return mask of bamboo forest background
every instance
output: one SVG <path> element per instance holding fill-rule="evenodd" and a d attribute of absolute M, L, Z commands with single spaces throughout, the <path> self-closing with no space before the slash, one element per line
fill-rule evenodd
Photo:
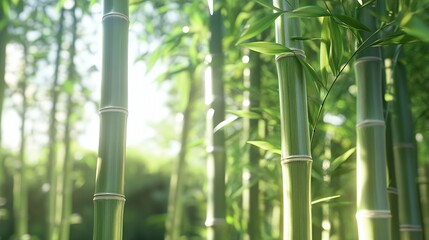
<path fill-rule="evenodd" d="M 344 1 L 340 0 L 310 1 L 267 1 L 208 0 L 149 1 L 129 0 L 129 91 L 128 144 L 125 165 L 125 202 L 123 222 L 123 239 L 249 239 L 338 239 L 381 239 L 373 236 L 387 236 L 383 239 L 429 239 L 429 67 L 429 0 Z M 0 239 L 92 239 L 94 223 L 94 194 L 97 163 L 98 109 L 100 105 L 102 2 L 94 0 L 0 0 Z M 296 141 L 311 147 L 299 161 L 309 168 L 293 167 L 288 143 Z M 277 84 L 292 71 L 302 82 L 288 92 Z M 391 222 L 367 223 L 360 219 L 373 210 L 384 219 L 391 214 Z M 297 206 L 293 196 L 300 196 L 299 212 L 284 216 L 284 208 Z M 375 194 L 386 201 L 371 206 L 371 190 L 381 187 Z M 360 182 L 362 177 L 372 173 L 372 168 L 380 170 L 370 182 Z M 291 199 L 283 199 L 283 189 L 295 191 Z M 293 222 L 297 214 L 309 225 Z M 279 30 L 285 23 L 291 32 L 283 33 Z M 380 228 L 380 232 L 372 234 L 366 227 Z M 295 112 L 283 113 L 305 101 Z M 380 85 L 368 81 L 374 75 Z M 303 138 L 293 133 L 304 129 Z M 282 128 L 290 122 L 296 122 L 288 129 Z M 290 100 L 296 94 L 298 100 Z"/>

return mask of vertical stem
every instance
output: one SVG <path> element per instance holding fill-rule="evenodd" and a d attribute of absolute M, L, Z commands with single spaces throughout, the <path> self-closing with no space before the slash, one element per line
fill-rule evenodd
<path fill-rule="evenodd" d="M 191 116 L 193 109 L 195 94 L 196 93 L 195 80 L 193 75 L 194 71 L 190 69 L 189 73 L 190 77 L 190 85 L 186 107 L 183 113 L 183 118 L 181 138 L 181 145 L 180 149 L 179 156 L 176 168 L 171 177 L 170 181 L 170 185 L 168 207 L 168 212 L 166 226 L 166 233 L 165 240 L 172 240 L 180 238 L 180 229 L 183 217 L 182 215 L 183 209 L 182 198 L 184 181 L 185 173 L 186 159 L 188 143 L 188 138 L 191 128 L 191 123 L 192 121 Z"/>
<path fill-rule="evenodd" d="M 27 192 L 26 169 L 25 151 L 26 143 L 26 123 L 27 107 L 28 107 L 26 95 L 27 81 L 27 77 L 26 68 L 27 63 L 26 59 L 28 55 L 28 51 L 27 46 L 24 45 L 24 52 L 23 73 L 22 78 L 20 82 L 21 89 L 20 89 L 22 98 L 21 121 L 21 134 L 20 138 L 21 138 L 19 154 L 19 160 L 17 172 L 14 176 L 14 201 L 15 235 L 16 239 L 24 239 L 28 232 L 28 211 Z"/>
<path fill-rule="evenodd" d="M 49 186 L 48 195 L 48 200 L 46 201 L 47 221 L 47 238 L 51 240 L 57 239 L 57 228 L 55 220 L 56 213 L 56 209 L 57 169 L 57 159 L 56 139 L 57 131 L 56 127 L 57 123 L 56 118 L 57 109 L 58 93 L 59 72 L 59 68 L 61 61 L 61 50 L 63 30 L 64 14 L 65 9 L 61 9 L 59 22 L 59 26 L 57 34 L 56 45 L 57 46 L 55 67 L 51 92 L 51 106 L 49 126 L 49 139 L 48 162 L 48 182 Z"/>
<path fill-rule="evenodd" d="M 224 129 L 214 129 L 225 119 L 225 110 L 223 72 L 224 60 L 222 42 L 223 37 L 222 30 L 223 23 L 221 15 L 220 0 L 215 5 L 213 12 L 209 18 L 209 29 L 211 34 L 209 41 L 209 48 L 211 59 L 210 67 L 211 71 L 209 79 L 207 79 L 206 87 L 210 88 L 211 91 L 207 97 L 207 103 L 208 107 L 207 116 L 207 141 L 206 145 L 208 156 L 207 164 L 208 178 L 208 192 L 207 215 L 205 224 L 207 228 L 207 236 L 209 240 L 226 239 L 226 234 L 227 226 L 225 218 L 226 214 L 225 181 L 225 172 L 226 158 Z"/>
<path fill-rule="evenodd" d="M 393 131 L 391 121 L 392 117 L 390 109 L 390 103 L 383 99 L 383 104 L 386 127 L 386 156 L 388 175 L 388 185 L 387 189 L 390 208 L 392 216 L 391 227 L 391 231 L 392 240 L 400 240 L 399 223 L 398 198 L 398 193 L 394 159 L 393 147 L 392 132 Z M 384 59 L 384 66 L 385 70 L 384 72 L 383 82 L 384 94 L 388 92 L 388 87 L 393 81 L 392 57 L 391 53 L 393 53 L 391 46 L 386 47 L 388 48 L 383 49 Z"/>
<path fill-rule="evenodd" d="M 418 195 L 417 178 L 417 154 L 416 150 L 411 111 L 409 105 L 408 88 L 406 82 L 406 78 L 405 67 L 399 58 L 394 71 L 394 100 L 393 104 L 394 108 L 392 123 L 394 127 L 393 136 L 394 151 L 399 198 L 399 221 L 400 225 L 401 239 L 407 240 L 422 239 L 423 237 L 422 231 L 420 207 Z"/>
<path fill-rule="evenodd" d="M 295 18 L 288 18 L 287 12 L 281 18 L 276 19 L 276 41 L 295 51 L 290 54 L 284 54 L 276 56 L 276 62 L 279 82 L 280 104 L 281 117 L 282 157 L 281 161 L 283 180 L 283 208 L 284 239 L 292 239 L 309 240 L 312 238 L 311 197 L 311 167 L 312 163 L 308 121 L 307 100 L 305 78 L 302 66 L 298 57 L 305 58 L 305 54 L 302 48 L 302 43 L 292 38 L 301 36 L 299 23 L 299 19 Z M 291 11 L 299 6 L 299 1 L 273 0 L 274 5 L 286 11 Z"/>
<path fill-rule="evenodd" d="M 66 120 L 64 132 L 64 143 L 65 147 L 64 151 L 63 184 L 63 198 L 61 217 L 61 221 L 59 233 L 59 240 L 68 240 L 70 233 L 70 219 L 72 211 L 72 207 L 73 175 L 73 160 L 70 155 L 71 141 L 71 117 L 73 113 L 74 108 L 73 107 L 74 104 L 72 99 L 73 95 L 73 89 L 72 92 L 67 93 L 66 114 Z M 77 37 L 77 20 L 75 12 L 76 3 L 71 10 L 72 20 L 73 18 L 72 27 L 72 41 L 70 47 L 69 54 L 68 79 L 67 81 L 76 81 L 76 76 L 74 60 L 76 51 L 75 48 L 75 44 Z"/>
<path fill-rule="evenodd" d="M 128 109 L 128 72 L 128 28 L 129 24 L 128 13 L 128 0 L 104 0 L 103 9 L 103 39 L 102 62 L 102 81 L 100 111 L 100 130 L 98 156 L 96 175 L 96 180 L 94 198 L 94 223 L 93 240 L 118 240 L 122 239 L 123 226 L 123 215 L 125 199 L 124 192 L 124 165 L 126 141 L 126 128 Z"/>
<path fill-rule="evenodd" d="M 243 208 L 244 222 L 248 225 L 246 226 L 247 232 L 244 239 L 254 240 L 261 239 L 261 235 L 259 199 L 259 191 L 258 174 L 260 154 L 259 149 L 255 146 L 248 144 L 247 159 L 248 167 L 243 170 L 243 185 L 247 186 L 243 193 Z M 259 97 L 261 73 L 261 62 L 259 53 L 251 51 L 249 55 L 250 63 L 250 68 L 245 69 L 244 78 L 244 87 L 247 89 L 244 94 L 243 109 L 246 111 L 255 111 L 255 109 L 259 108 Z M 258 133 L 258 127 L 259 119 L 253 119 L 245 118 L 243 124 L 243 130 L 244 134 L 243 139 L 246 141 L 253 140 Z"/>
<path fill-rule="evenodd" d="M 357 160 L 356 164 L 357 180 L 357 211 L 356 216 L 358 227 L 359 239 L 366 240 L 391 239 L 391 215 L 387 197 L 386 170 L 385 121 L 384 121 L 382 99 L 382 62 L 380 48 L 373 47 L 360 52 L 356 57 L 355 68 L 357 87 Z M 370 4 L 359 9 L 359 20 L 374 32 L 376 29 L 376 20 L 371 11 L 374 11 L 373 6 Z M 371 33 L 365 31 L 362 35 L 363 40 L 367 39 Z"/>
<path fill-rule="evenodd" d="M 0 159 L 3 159 L 2 154 L 3 156 L 2 141 L 2 126 L 4 98 L 6 86 L 5 79 L 6 67 L 6 47 L 8 40 L 8 20 L 2 8 L 0 8 L 0 20 L 4 25 L 0 29 Z M 0 160 L 0 202 L 3 204 L 0 204 L 0 211 L 5 210 L 5 185 L 4 187 L 5 179 L 5 170 L 3 167 L 3 160 Z M 0 216 L 0 230 L 4 229 L 4 218 Z"/>

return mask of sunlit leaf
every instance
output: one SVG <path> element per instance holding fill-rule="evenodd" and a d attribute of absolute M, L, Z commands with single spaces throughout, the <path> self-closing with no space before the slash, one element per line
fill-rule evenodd
<path fill-rule="evenodd" d="M 265 141 L 248 141 L 248 143 L 258 147 L 264 150 L 274 153 L 281 154 L 281 150 L 280 147 L 277 147 L 272 144 L 272 143 Z"/>
<path fill-rule="evenodd" d="M 355 154 L 356 148 L 352 148 L 350 149 L 341 155 L 334 159 L 331 163 L 329 170 L 331 173 L 335 172 L 337 168 L 347 161 L 354 152 Z"/>
<path fill-rule="evenodd" d="M 256 42 L 244 43 L 240 44 L 240 46 L 248 48 L 254 51 L 269 55 L 274 55 L 284 53 L 292 52 L 292 50 L 280 44 L 272 42 L 264 42 L 260 41 L 262 42 Z"/>
<path fill-rule="evenodd" d="M 403 25 L 403 31 L 410 35 L 415 37 L 420 40 L 427 42 L 429 42 L 429 24 L 421 19 L 419 16 L 413 15 L 412 15 L 409 20 L 405 21 L 401 21 L 401 25 Z M 405 22 L 404 26 L 403 22 Z"/>
<path fill-rule="evenodd" d="M 231 116 L 233 117 L 230 117 L 221 122 L 216 126 L 215 127 L 213 130 L 213 132 L 216 132 L 221 129 L 232 123 L 238 119 L 240 119 L 236 116 Z"/>
<path fill-rule="evenodd" d="M 272 26 L 276 18 L 277 18 L 283 13 L 279 12 L 275 12 L 277 13 L 268 14 L 264 17 L 250 25 L 250 27 L 244 31 L 237 43 L 238 44 L 239 44 L 255 36 L 256 36 L 265 30 L 269 27 Z"/>
<path fill-rule="evenodd" d="M 335 196 L 331 196 L 318 199 L 311 202 L 312 205 L 318 204 L 319 203 L 328 202 L 333 199 L 339 198 L 342 196 L 340 195 L 333 195 Z"/>
<path fill-rule="evenodd" d="M 325 9 L 317 5 L 311 5 L 309 6 L 305 6 L 295 9 L 291 12 L 286 15 L 289 17 L 317 17 L 330 16 L 329 12 Z"/>

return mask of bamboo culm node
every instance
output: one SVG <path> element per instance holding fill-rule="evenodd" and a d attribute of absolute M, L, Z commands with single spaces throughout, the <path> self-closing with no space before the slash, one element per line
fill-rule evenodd
<path fill-rule="evenodd" d="M 123 114 L 128 115 L 128 109 L 120 106 L 105 106 L 107 107 L 103 107 L 99 109 L 99 115 L 103 114 L 104 113 L 110 112 L 114 112 L 125 113 Z"/>
<path fill-rule="evenodd" d="M 360 122 L 356 124 L 356 128 L 359 128 L 371 126 L 385 126 L 385 122 L 382 120 L 372 119 L 368 119 L 366 120 L 360 121 Z"/>
<path fill-rule="evenodd" d="M 117 12 L 111 12 L 106 14 L 102 17 L 102 21 L 103 21 L 108 18 L 113 17 L 121 18 L 122 19 L 129 23 L 129 17 L 127 15 Z"/>
<path fill-rule="evenodd" d="M 368 218 L 391 218 L 391 212 L 388 210 L 359 210 L 358 212 L 357 210 L 356 217 L 357 219 Z"/>
<path fill-rule="evenodd" d="M 126 201 L 125 196 L 126 195 L 114 193 L 96 193 L 98 194 L 94 194 L 94 198 L 93 199 L 94 201 L 99 200 L 111 200 Z"/>
<path fill-rule="evenodd" d="M 283 58 L 292 57 L 299 57 L 297 56 L 304 58 L 302 59 L 306 59 L 306 56 L 304 50 L 295 48 L 289 48 L 293 51 L 276 55 L 276 59 L 275 57 L 276 62 Z"/>
<path fill-rule="evenodd" d="M 400 231 L 403 232 L 422 232 L 422 227 L 419 225 L 400 225 Z"/>
<path fill-rule="evenodd" d="M 312 156 L 306 155 L 292 155 L 290 156 L 284 157 L 281 159 L 281 163 L 284 164 L 295 162 L 311 162 L 313 161 L 311 157 Z"/>
<path fill-rule="evenodd" d="M 356 65 L 361 63 L 375 61 L 380 61 L 381 63 L 382 59 L 379 57 L 372 56 L 368 56 L 366 57 L 360 57 L 360 58 L 356 60 L 354 64 Z"/>

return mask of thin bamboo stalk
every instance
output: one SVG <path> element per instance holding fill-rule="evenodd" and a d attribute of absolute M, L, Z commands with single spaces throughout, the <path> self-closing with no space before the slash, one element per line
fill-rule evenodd
<path fill-rule="evenodd" d="M 64 132 L 64 148 L 63 185 L 63 194 L 62 201 L 61 218 L 61 222 L 59 232 L 59 240 L 68 240 L 70 237 L 70 221 L 72 210 L 72 201 L 73 181 L 72 177 L 73 173 L 73 160 L 70 155 L 71 147 L 71 130 L 72 126 L 71 119 L 74 109 L 73 92 L 67 92 L 66 115 L 66 120 Z M 76 81 L 76 73 L 74 61 L 75 56 L 76 52 L 75 45 L 77 37 L 77 18 L 75 13 L 76 7 L 76 3 L 71 10 L 72 20 L 73 18 L 72 27 L 72 39 L 69 50 L 68 81 Z"/>
<path fill-rule="evenodd" d="M 22 100 L 22 108 L 20 114 L 21 120 L 20 139 L 21 137 L 19 152 L 19 159 L 17 172 L 14 176 L 13 198 L 14 198 L 13 208 L 14 208 L 15 231 L 14 235 L 16 239 L 25 239 L 28 233 L 28 203 L 27 190 L 26 167 L 26 120 L 28 105 L 26 94 L 27 84 L 27 76 L 26 67 L 27 62 L 28 50 L 27 46 L 24 43 L 24 50 L 23 73 L 20 83 L 21 89 L 20 89 Z"/>
<path fill-rule="evenodd" d="M 47 221 L 47 239 L 56 239 L 58 236 L 58 230 L 57 225 L 55 220 L 56 216 L 57 194 L 56 190 L 57 188 L 57 141 L 57 122 L 56 118 L 57 108 L 58 95 L 59 69 L 61 61 L 61 50 L 63 30 L 64 14 L 64 10 L 62 7 L 60 14 L 59 22 L 58 24 L 59 26 L 57 34 L 56 43 L 57 49 L 56 54 L 55 67 L 53 77 L 53 81 L 51 91 L 51 105 L 48 136 L 49 136 L 47 172 L 48 174 L 48 185 L 49 183 L 48 195 L 46 203 Z"/>
<path fill-rule="evenodd" d="M 189 71 L 190 86 L 188 94 L 188 98 L 187 103 L 185 109 L 183 113 L 183 118 L 181 138 L 181 145 L 177 164 L 176 168 L 171 177 L 170 182 L 169 198 L 168 209 L 168 213 L 166 225 L 166 233 L 165 240 L 172 240 L 180 238 L 180 234 L 183 216 L 183 207 L 182 198 L 184 181 L 186 162 L 187 151 L 189 134 L 191 129 L 191 121 L 192 123 L 191 115 L 193 110 L 195 98 L 196 89 L 194 75 L 193 77 L 194 71 Z"/>
<path fill-rule="evenodd" d="M 2 141 L 2 129 L 3 109 L 5 93 L 6 85 L 5 79 L 6 67 L 6 47 L 8 40 L 8 21 L 7 17 L 4 12 L 3 8 L 0 8 L 0 20 L 4 25 L 0 29 L 0 159 L 3 159 L 2 154 L 3 154 L 2 147 L 3 146 Z M 2 202 L 5 198 L 5 170 L 1 162 L 0 169 L 0 199 Z M 4 219 L 0 217 L 0 230 L 4 229 Z M 5 205 L 0 206 L 0 211 L 5 210 Z"/>
<path fill-rule="evenodd" d="M 245 239 L 254 240 L 261 239 L 260 210 L 259 187 L 258 174 L 260 155 L 259 148 L 249 144 L 246 156 L 248 167 L 243 170 L 243 185 L 248 186 L 243 193 L 243 218 L 246 225 L 246 230 Z M 255 109 L 259 108 L 259 97 L 261 74 L 261 62 L 259 53 L 251 51 L 249 57 L 250 68 L 247 67 L 248 73 L 244 72 L 244 87 L 248 90 L 244 92 L 243 110 L 248 111 L 256 111 Z M 258 129 L 259 119 L 253 119 L 245 118 L 243 122 L 243 138 L 246 141 L 253 140 L 258 134 Z"/>
<path fill-rule="evenodd" d="M 305 58 L 305 54 L 303 50 L 302 42 L 293 39 L 293 37 L 301 37 L 299 19 L 295 18 L 288 18 L 288 12 L 296 9 L 299 5 L 299 1 L 273 0 L 274 5 L 287 12 L 281 17 L 276 20 L 276 41 L 293 50 L 295 53 L 288 54 L 284 54 L 276 56 L 276 61 L 279 83 L 279 87 L 281 118 L 281 138 L 282 155 L 281 160 L 283 180 L 283 222 L 284 226 L 283 239 L 298 239 L 303 240 L 312 238 L 311 197 L 311 172 L 312 160 L 309 133 L 306 86 L 303 68 L 298 58 Z"/>
<path fill-rule="evenodd" d="M 387 189 L 390 209 L 392 217 L 391 226 L 391 232 L 392 240 L 400 240 L 399 223 L 398 198 L 398 193 L 396 177 L 395 168 L 393 148 L 392 129 L 391 119 L 392 117 L 390 108 L 391 104 L 383 99 L 383 105 L 386 127 L 386 153 L 388 180 L 388 185 Z M 391 46 L 389 46 L 384 49 L 383 53 L 384 57 L 384 67 L 385 69 L 383 79 L 383 92 L 385 95 L 388 91 L 387 86 L 391 84 L 392 80 L 393 71 L 392 67 Z"/>
<path fill-rule="evenodd" d="M 358 227 L 359 239 L 366 240 L 386 239 L 391 239 L 391 215 L 387 197 L 386 168 L 385 123 L 384 121 L 382 99 L 382 62 L 380 48 L 369 48 L 357 54 L 355 65 L 355 70 L 357 86 L 357 159 L 356 163 L 357 181 L 357 211 L 356 216 Z M 360 7 L 358 12 L 360 21 L 373 31 L 376 29 L 376 20 L 372 13 L 373 9 L 372 5 L 369 4 L 364 7 Z M 364 41 L 370 36 L 370 33 L 361 33 Z"/>
<path fill-rule="evenodd" d="M 394 70 L 394 100 L 393 104 L 394 108 L 392 121 L 393 127 L 393 135 L 394 151 L 399 198 L 399 221 L 400 225 L 401 239 L 408 240 L 419 240 L 423 238 L 421 219 L 420 205 L 418 195 L 417 176 L 417 154 L 415 145 L 415 141 L 413 129 L 412 116 L 409 104 L 408 88 L 406 82 L 406 78 L 405 67 L 399 57 Z"/>
<path fill-rule="evenodd" d="M 103 6 L 103 20 L 102 81 L 100 111 L 100 130 L 98 156 L 94 200 L 94 225 L 93 240 L 118 240 L 122 239 L 123 226 L 123 214 L 125 201 L 124 190 L 124 165 L 126 141 L 126 132 L 128 97 L 128 86 L 127 82 L 128 78 L 127 68 L 128 50 L 128 28 L 129 24 L 128 13 L 128 0 L 105 0 Z"/>
<path fill-rule="evenodd" d="M 227 239 L 226 209 L 225 184 L 225 173 L 226 157 L 224 129 L 215 129 L 225 118 L 225 108 L 224 93 L 223 72 L 224 62 L 222 42 L 223 37 L 222 30 L 223 23 L 222 22 L 221 9 L 217 6 L 222 4 L 219 1 L 214 5 L 218 8 L 214 9 L 211 5 L 211 14 L 209 18 L 209 29 L 211 33 L 209 41 L 209 49 L 211 58 L 210 67 L 210 76 L 206 81 L 206 88 L 210 89 L 209 96 L 206 96 L 206 103 L 208 108 L 207 115 L 207 137 L 206 148 L 208 155 L 207 164 L 208 186 L 208 193 L 207 212 L 205 224 L 207 228 L 207 239 L 212 240 L 223 239 Z"/>

